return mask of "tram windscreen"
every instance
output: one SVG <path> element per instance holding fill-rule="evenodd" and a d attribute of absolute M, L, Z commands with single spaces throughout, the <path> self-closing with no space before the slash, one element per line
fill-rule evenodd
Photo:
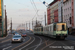
<path fill-rule="evenodd" d="M 65 25 L 62 25 L 62 30 L 65 30 Z"/>
<path fill-rule="evenodd" d="M 66 25 L 64 24 L 57 24 L 57 31 L 65 31 L 66 29 Z"/>

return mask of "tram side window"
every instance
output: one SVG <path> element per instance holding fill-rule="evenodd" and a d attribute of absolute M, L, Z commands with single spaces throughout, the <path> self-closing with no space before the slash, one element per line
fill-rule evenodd
<path fill-rule="evenodd" d="M 54 25 L 54 31 L 56 31 L 56 25 Z"/>
<path fill-rule="evenodd" d="M 40 30 L 41 32 L 41 27 Z"/>
<path fill-rule="evenodd" d="M 49 26 L 49 30 L 50 32 L 50 28 Z"/>
<path fill-rule="evenodd" d="M 41 28 L 41 31 L 43 31 L 43 28 Z"/>
<path fill-rule="evenodd" d="M 44 30 L 45 32 L 45 28 L 44 26 Z"/>
<path fill-rule="evenodd" d="M 52 27 L 52 32 L 53 30 L 53 25 Z"/>
<path fill-rule="evenodd" d="M 50 27 L 50 32 L 51 30 L 51 25 Z"/>
<path fill-rule="evenodd" d="M 52 25 L 51 27 L 51 32 L 52 30 Z"/>
<path fill-rule="evenodd" d="M 48 32 L 48 28 L 47 26 L 47 30 Z"/>
<path fill-rule="evenodd" d="M 47 31 L 47 27 L 44 28 L 46 28 L 45 31 Z"/>
<path fill-rule="evenodd" d="M 49 28 L 48 26 L 48 30 L 49 32 Z"/>
<path fill-rule="evenodd" d="M 45 28 L 44 26 L 44 30 L 45 32 Z"/>
<path fill-rule="evenodd" d="M 38 32 L 38 27 L 37 30 Z"/>
<path fill-rule="evenodd" d="M 51 25 L 50 27 L 50 32 L 51 30 Z"/>

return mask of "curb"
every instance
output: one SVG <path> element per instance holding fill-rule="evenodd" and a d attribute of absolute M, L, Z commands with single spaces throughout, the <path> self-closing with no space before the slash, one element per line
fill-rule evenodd
<path fill-rule="evenodd" d="M 0 40 L 4 39 L 8 36 L 8 32 L 6 37 L 1 37 Z"/>

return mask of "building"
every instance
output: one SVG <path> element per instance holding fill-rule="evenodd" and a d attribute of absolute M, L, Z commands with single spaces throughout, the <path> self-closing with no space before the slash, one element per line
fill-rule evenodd
<path fill-rule="evenodd" d="M 74 2 L 74 18 L 75 16 L 75 0 L 73 0 Z M 75 17 L 74 19 L 74 28 L 75 26 Z"/>
<path fill-rule="evenodd" d="M 5 12 L 3 0 L 0 0 L 0 36 L 6 35 L 5 34 Z"/>
<path fill-rule="evenodd" d="M 47 25 L 51 24 L 50 12 L 50 5 L 48 5 L 47 12 Z"/>
<path fill-rule="evenodd" d="M 73 0 L 65 0 L 67 1 L 63 1 L 63 22 L 66 22 L 68 27 L 68 28 L 72 26 L 72 23 L 70 22 L 70 18 L 72 18 L 72 12 L 71 1 Z"/>
<path fill-rule="evenodd" d="M 63 3 L 63 22 L 66 22 L 68 27 L 68 29 L 75 26 L 75 22 L 74 19 L 75 21 L 74 12 L 74 0 L 64 0 Z"/>
<path fill-rule="evenodd" d="M 59 22 L 59 16 L 58 18 L 59 15 L 59 11 L 58 13 L 59 9 L 59 6 L 60 0 L 54 0 L 53 2 L 48 5 L 47 10 L 47 19 L 48 25 L 52 23 Z M 60 20 L 61 20 L 61 19 L 60 18 Z"/>

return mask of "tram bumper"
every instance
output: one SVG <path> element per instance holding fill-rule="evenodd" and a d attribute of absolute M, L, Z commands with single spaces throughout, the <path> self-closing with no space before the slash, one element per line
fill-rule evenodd
<path fill-rule="evenodd" d="M 56 34 L 56 37 L 67 37 L 67 34 Z"/>

